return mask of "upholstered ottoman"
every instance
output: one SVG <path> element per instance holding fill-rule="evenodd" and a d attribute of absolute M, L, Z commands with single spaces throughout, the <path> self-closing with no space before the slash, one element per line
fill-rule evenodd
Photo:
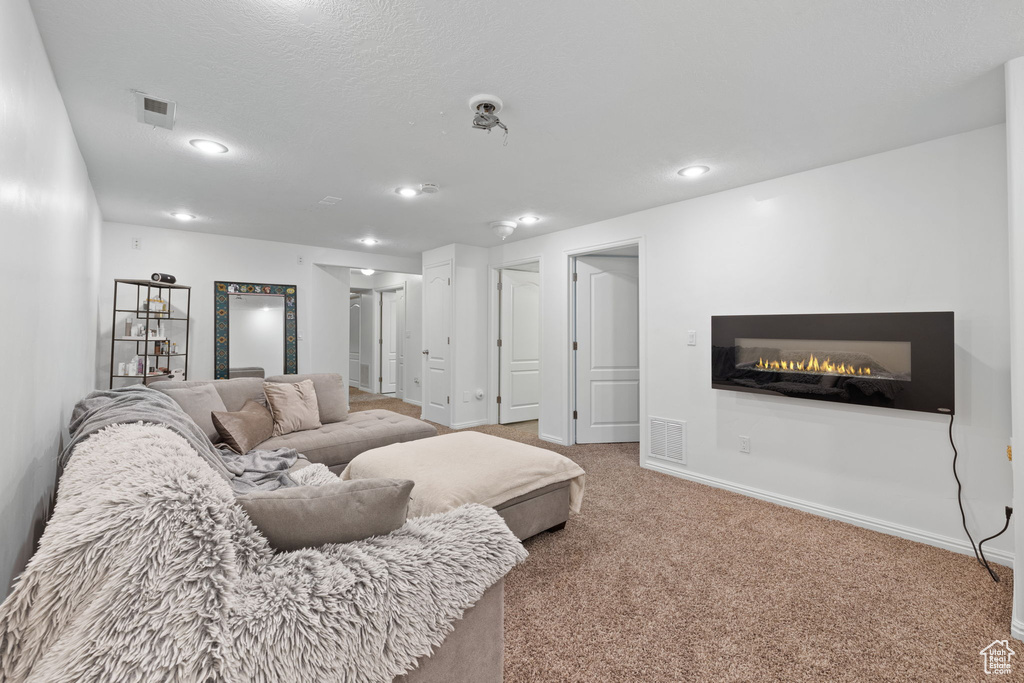
<path fill-rule="evenodd" d="M 518 538 L 522 540 L 546 530 L 563 528 L 571 511 L 579 512 L 584 491 L 585 473 L 575 462 L 552 451 L 476 432 L 460 432 L 372 449 L 355 456 L 340 476 L 344 480 L 374 478 L 400 478 L 415 481 L 410 501 L 408 517 L 416 517 L 445 512 L 467 503 L 479 503 L 495 508 Z"/>

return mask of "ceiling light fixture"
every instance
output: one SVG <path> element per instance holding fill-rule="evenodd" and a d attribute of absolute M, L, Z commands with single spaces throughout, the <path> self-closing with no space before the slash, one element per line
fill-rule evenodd
<path fill-rule="evenodd" d="M 710 172 L 710 167 L 699 165 L 697 166 L 689 166 L 678 171 L 678 175 L 688 178 L 695 178 Z"/>
<path fill-rule="evenodd" d="M 188 221 L 195 220 L 196 216 L 188 213 L 182 212 L 171 212 L 171 216 L 181 221 Z"/>
<path fill-rule="evenodd" d="M 519 218 L 517 222 L 524 224 L 531 224 L 539 222 L 541 220 L 540 217 L 533 215 L 527 215 Z"/>
<path fill-rule="evenodd" d="M 370 276 L 374 274 L 376 270 L 372 269 L 366 268 L 365 269 L 361 269 L 360 271 L 363 275 Z"/>
<path fill-rule="evenodd" d="M 189 141 L 189 144 L 201 151 L 208 154 L 219 154 L 226 153 L 229 149 L 224 145 L 214 141 L 202 139 L 194 139 Z"/>
<path fill-rule="evenodd" d="M 420 190 L 416 188 L 407 186 L 395 188 L 395 192 L 401 196 L 407 198 L 411 198 L 416 196 L 420 194 Z"/>
<path fill-rule="evenodd" d="M 504 241 L 508 236 L 512 235 L 517 225 L 517 223 L 513 221 L 497 221 L 490 224 L 490 225 L 494 233 Z"/>
<path fill-rule="evenodd" d="M 367 237 L 359 240 L 360 243 L 370 246 L 378 244 L 379 240 L 371 237 Z"/>

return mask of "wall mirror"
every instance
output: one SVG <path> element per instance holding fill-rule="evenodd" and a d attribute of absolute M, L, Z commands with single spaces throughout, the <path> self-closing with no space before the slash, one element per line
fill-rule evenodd
<path fill-rule="evenodd" d="M 297 373 L 297 326 L 296 287 L 292 285 L 216 281 L 215 289 L 215 379 L 241 377 L 261 377 Z"/>

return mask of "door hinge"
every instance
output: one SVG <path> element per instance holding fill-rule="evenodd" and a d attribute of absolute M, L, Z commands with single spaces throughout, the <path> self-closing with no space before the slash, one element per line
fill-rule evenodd
<path fill-rule="evenodd" d="M 450 344 L 450 337 L 451 336 L 447 337 L 447 344 L 451 345 Z"/>
<path fill-rule="evenodd" d="M 502 400 L 501 395 L 497 396 L 496 402 L 499 404 L 501 404 Z"/>
<path fill-rule="evenodd" d="M 382 377 L 379 377 L 378 380 L 378 382 L 382 382 Z"/>
<path fill-rule="evenodd" d="M 498 347 L 502 347 L 502 339 L 498 339 L 496 344 Z"/>
<path fill-rule="evenodd" d="M 446 404 L 450 404 L 450 396 L 446 396 Z"/>
<path fill-rule="evenodd" d="M 578 413 L 575 409 L 573 412 L 573 419 L 576 420 L 578 419 Z"/>
<path fill-rule="evenodd" d="M 503 287 L 502 282 L 499 281 L 497 284 L 497 289 L 498 291 L 502 291 Z"/>
<path fill-rule="evenodd" d="M 578 278 L 578 275 L 575 271 L 572 275 L 572 280 L 573 282 L 577 282 Z"/>
<path fill-rule="evenodd" d="M 383 343 L 383 339 L 381 337 L 378 341 L 380 345 L 381 344 Z"/>
<path fill-rule="evenodd" d="M 572 350 L 576 351 L 577 349 L 578 351 L 578 342 L 574 341 L 573 340 L 572 346 Z"/>
<path fill-rule="evenodd" d="M 448 284 L 450 287 L 451 283 L 451 279 L 449 276 L 448 280 Z"/>

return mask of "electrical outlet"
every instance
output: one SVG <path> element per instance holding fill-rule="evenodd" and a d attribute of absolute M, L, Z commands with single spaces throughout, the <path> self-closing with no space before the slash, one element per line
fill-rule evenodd
<path fill-rule="evenodd" d="M 751 453 L 751 446 L 750 437 L 746 436 L 739 436 L 739 449 L 741 453 Z"/>
<path fill-rule="evenodd" d="M 141 250 L 141 238 L 137 237 L 132 237 L 132 250 Z"/>
<path fill-rule="evenodd" d="M 304 265 L 304 258 L 302 255 L 298 255 L 297 258 L 297 264 L 300 265 Z"/>
<path fill-rule="evenodd" d="M 696 330 L 688 330 L 687 343 L 690 346 L 696 346 Z"/>

